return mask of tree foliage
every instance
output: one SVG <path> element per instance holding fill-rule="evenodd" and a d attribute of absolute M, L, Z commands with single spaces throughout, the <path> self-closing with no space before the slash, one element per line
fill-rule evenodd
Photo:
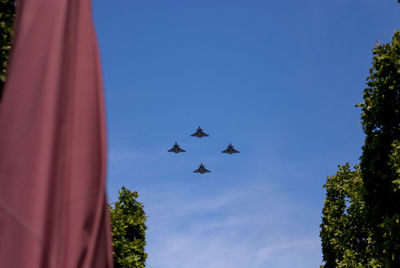
<path fill-rule="evenodd" d="M 0 0 L 0 101 L 3 89 L 3 86 L 6 79 L 7 68 L 7 64 L 9 53 L 11 49 L 11 45 L 12 29 L 13 24 L 15 15 L 15 5 L 13 0 Z"/>
<path fill-rule="evenodd" d="M 367 82 L 368 87 L 364 91 L 364 102 L 360 104 L 362 111 L 362 124 L 366 137 L 360 164 L 364 183 L 364 195 L 369 226 L 376 246 L 375 251 L 382 264 L 388 267 L 400 267 L 400 206 L 399 173 L 400 111 L 400 31 L 396 31 L 391 43 L 385 44 L 378 44 L 373 50 L 373 56 L 372 66 Z"/>
<path fill-rule="evenodd" d="M 355 166 L 352 172 L 348 163 L 340 167 L 335 176 L 328 177 L 325 187 L 326 191 L 326 198 L 324 202 L 323 213 L 320 236 L 321 235 L 323 256 L 326 268 L 335 267 L 365 267 L 368 263 L 370 255 L 369 249 L 368 230 L 364 227 L 365 217 L 365 205 L 361 191 L 363 183 L 359 166 Z"/>
<path fill-rule="evenodd" d="M 137 201 L 138 196 L 138 192 L 132 192 L 124 187 L 123 186 L 119 192 L 119 199 L 114 204 L 110 205 L 112 228 L 114 263 L 115 267 L 130 267 L 141 268 L 145 267 L 145 262 L 147 258 L 147 255 L 145 251 L 145 232 L 147 228 L 145 224 L 147 218 L 144 211 L 142 203 Z"/>
<path fill-rule="evenodd" d="M 367 82 L 367 88 L 363 91 L 364 101 L 359 105 L 362 109 L 361 121 L 365 135 L 365 141 L 361 158 L 360 167 L 355 166 L 353 172 L 348 164 L 341 166 L 335 176 L 329 177 L 325 185 L 326 191 L 326 199 L 324 205 L 320 236 L 322 241 L 323 256 L 325 263 L 324 267 L 400 267 L 400 32 L 396 30 L 391 43 L 385 44 L 378 43 L 373 50 L 372 66 Z"/>

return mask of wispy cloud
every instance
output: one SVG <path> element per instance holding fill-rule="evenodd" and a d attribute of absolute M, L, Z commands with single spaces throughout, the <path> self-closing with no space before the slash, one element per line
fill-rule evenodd
<path fill-rule="evenodd" d="M 320 256 L 319 238 L 307 230 L 302 230 L 295 224 L 298 218 L 297 205 L 284 195 L 276 193 L 275 190 L 264 186 L 254 186 L 244 188 L 226 190 L 218 194 L 210 195 L 205 193 L 202 197 L 185 194 L 180 191 L 169 193 L 165 196 L 161 193 L 157 193 L 158 199 L 153 198 L 145 201 L 149 216 L 148 247 L 149 253 L 148 268 L 175 268 L 180 267 L 187 268 L 208 267 L 212 268 L 261 267 L 312 267 L 319 264 Z"/>
<path fill-rule="evenodd" d="M 306 263 L 299 262 L 298 261 L 302 259 L 306 261 L 310 252 L 318 252 L 320 249 L 320 242 L 318 239 L 305 238 L 297 240 L 278 241 L 262 248 L 258 250 L 257 255 L 257 265 L 264 265 L 268 264 L 274 267 L 312 267 Z M 310 259 L 310 263 L 317 263 L 316 260 Z"/>
<path fill-rule="evenodd" d="M 321 259 L 320 241 L 318 235 L 319 214 L 306 214 L 311 210 L 308 203 L 304 203 L 278 188 L 264 171 L 254 168 L 245 175 L 253 179 L 240 183 L 225 184 L 223 175 L 203 176 L 191 176 L 169 180 L 164 177 L 183 167 L 174 165 L 179 159 L 169 160 L 165 152 L 139 152 L 119 150 L 111 150 L 110 158 L 112 169 L 109 173 L 114 177 L 120 177 L 113 184 L 122 183 L 129 188 L 133 186 L 131 181 L 122 178 L 129 176 L 136 179 L 133 189 L 140 192 L 140 201 L 144 203 L 146 214 L 148 215 L 147 248 L 148 255 L 147 268 L 244 268 L 255 268 L 318 267 Z M 169 171 L 160 170 L 159 166 Z"/>

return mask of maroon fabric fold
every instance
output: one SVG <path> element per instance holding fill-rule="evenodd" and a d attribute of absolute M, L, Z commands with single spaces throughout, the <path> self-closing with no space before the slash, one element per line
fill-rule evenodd
<path fill-rule="evenodd" d="M 112 267 L 111 231 L 105 197 L 106 151 L 105 121 L 101 73 L 96 39 L 92 20 L 90 0 L 23 0 L 18 2 L 12 54 L 8 72 L 8 76 L 0 109 L 0 267 L 15 268 L 23 267 L 36 268 L 53 267 L 57 268 L 70 267 Z"/>

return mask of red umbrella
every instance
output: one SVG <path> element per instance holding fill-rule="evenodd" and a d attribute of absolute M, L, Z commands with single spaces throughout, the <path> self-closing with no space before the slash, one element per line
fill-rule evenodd
<path fill-rule="evenodd" d="M 96 40 L 92 19 L 90 0 L 20 0 L 17 5 L 17 12 L 11 60 L 9 64 L 8 75 L 0 110 L 0 267 L 20 268 L 71 267 L 112 267 L 111 235 L 105 195 L 106 155 L 106 143 L 102 80 Z"/>

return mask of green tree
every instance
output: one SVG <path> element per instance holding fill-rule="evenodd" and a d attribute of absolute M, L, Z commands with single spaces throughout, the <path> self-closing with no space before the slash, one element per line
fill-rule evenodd
<path fill-rule="evenodd" d="M 395 191 L 399 191 L 400 189 L 400 141 L 395 141 L 392 146 L 392 150 L 390 155 L 390 159 L 389 163 L 395 175 L 395 180 L 394 178 L 393 182 L 395 186 Z"/>
<path fill-rule="evenodd" d="M 364 102 L 359 105 L 362 109 L 362 125 L 366 136 L 360 163 L 364 186 L 364 195 L 369 226 L 371 230 L 374 243 L 376 256 L 384 267 L 400 267 L 400 210 L 399 171 L 400 159 L 399 155 L 400 133 L 400 31 L 396 31 L 390 44 L 378 44 L 373 50 L 372 66 L 367 82 L 368 87 L 364 91 Z"/>
<path fill-rule="evenodd" d="M 4 83 L 6 79 L 7 67 L 7 63 L 11 46 L 12 28 L 14 20 L 15 14 L 15 5 L 13 0 L 0 0 L 0 101 L 1 99 Z"/>
<path fill-rule="evenodd" d="M 328 177 L 325 187 L 326 191 L 326 198 L 324 202 L 323 213 L 320 236 L 322 243 L 323 258 L 325 262 L 324 267 L 328 268 L 335 267 L 365 267 L 368 263 L 370 259 L 368 231 L 365 225 L 365 205 L 361 191 L 363 183 L 359 166 L 354 166 L 354 170 L 351 170 L 348 163 L 340 167 L 335 176 Z"/>
<path fill-rule="evenodd" d="M 147 228 L 145 224 L 147 218 L 144 211 L 142 203 L 137 201 L 138 196 L 138 192 L 132 192 L 124 187 L 123 186 L 119 192 L 119 199 L 114 204 L 110 205 L 112 229 L 114 263 L 115 267 L 133 268 L 140 268 L 145 267 L 145 262 L 147 258 L 147 255 L 145 251 L 145 232 Z"/>
<path fill-rule="evenodd" d="M 400 267 L 400 32 L 396 30 L 391 43 L 385 44 L 378 43 L 373 50 L 372 66 L 367 82 L 367 88 L 363 91 L 364 101 L 359 105 L 362 109 L 361 121 L 363 129 L 366 136 L 360 166 L 355 166 L 353 172 L 348 164 L 341 166 L 335 176 L 329 177 L 325 185 L 326 191 L 326 199 L 324 203 L 320 236 L 322 241 L 323 258 L 325 262 L 325 267 Z"/>

